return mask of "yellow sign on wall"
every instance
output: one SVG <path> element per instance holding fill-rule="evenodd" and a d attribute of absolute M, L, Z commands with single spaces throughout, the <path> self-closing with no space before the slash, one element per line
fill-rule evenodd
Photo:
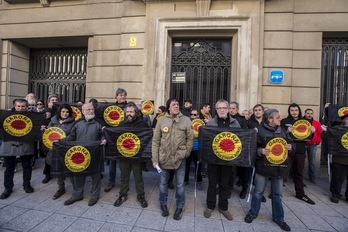
<path fill-rule="evenodd" d="M 130 36 L 129 42 L 129 46 L 132 47 L 136 47 L 137 45 L 137 36 Z"/>

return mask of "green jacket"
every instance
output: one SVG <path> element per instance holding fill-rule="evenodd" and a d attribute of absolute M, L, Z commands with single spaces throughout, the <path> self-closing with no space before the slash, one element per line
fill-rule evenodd
<path fill-rule="evenodd" d="M 152 142 L 152 163 L 158 163 L 162 169 L 176 169 L 180 166 L 182 161 L 187 158 L 190 154 L 193 146 L 194 136 L 191 121 L 189 118 L 180 113 L 175 117 L 171 116 L 171 115 L 167 113 L 159 119 L 156 125 Z"/>

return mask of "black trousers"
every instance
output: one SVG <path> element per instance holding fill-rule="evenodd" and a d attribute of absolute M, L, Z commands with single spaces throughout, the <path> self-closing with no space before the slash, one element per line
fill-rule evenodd
<path fill-rule="evenodd" d="M 332 174 L 330 186 L 330 190 L 332 194 L 332 197 L 339 198 L 342 196 L 341 193 L 342 186 L 346 178 L 348 178 L 348 165 L 341 164 L 333 162 L 332 163 L 331 165 L 332 169 Z M 345 192 L 345 197 L 348 198 L 348 185 L 347 188 Z"/>
<path fill-rule="evenodd" d="M 197 166 L 198 156 L 198 151 L 192 151 L 190 155 L 186 160 L 186 166 L 184 182 L 188 182 L 189 180 L 189 175 L 191 163 L 191 161 L 193 161 L 195 165 L 195 176 L 197 170 L 197 182 L 202 182 L 201 168 L 201 164 L 199 163 Z M 197 169 L 198 167 L 198 171 Z"/>
<path fill-rule="evenodd" d="M 5 155 L 4 160 L 6 164 L 6 168 L 4 174 L 4 185 L 5 189 L 12 190 L 14 185 L 13 179 L 14 177 L 14 173 L 16 165 L 16 156 L 6 156 Z M 23 187 L 29 186 L 31 181 L 32 169 L 31 165 L 32 155 L 28 155 L 24 156 L 20 156 L 21 161 L 23 170 Z"/>
<path fill-rule="evenodd" d="M 216 205 L 216 190 L 217 184 L 219 187 L 219 199 L 218 203 L 219 209 L 223 210 L 224 211 L 228 210 L 228 198 L 230 191 L 229 182 L 233 171 L 233 167 L 231 166 L 220 165 L 214 164 L 208 164 L 208 176 L 209 182 L 207 194 L 207 208 L 214 210 Z"/>
<path fill-rule="evenodd" d="M 295 189 L 296 195 L 297 197 L 301 197 L 305 195 L 304 189 L 303 176 L 303 172 L 305 164 L 305 160 L 306 158 L 305 154 L 296 154 L 292 156 L 291 155 L 290 161 L 292 166 Z"/>

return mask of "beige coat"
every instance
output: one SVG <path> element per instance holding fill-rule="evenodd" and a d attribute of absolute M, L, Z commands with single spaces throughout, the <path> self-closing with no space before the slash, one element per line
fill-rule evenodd
<path fill-rule="evenodd" d="M 152 142 L 152 163 L 158 163 L 162 169 L 176 169 L 180 166 L 182 161 L 187 158 L 190 154 L 193 146 L 194 136 L 191 121 L 188 117 L 185 116 L 181 113 L 175 117 L 171 116 L 171 115 L 167 113 L 159 119 L 156 125 Z"/>

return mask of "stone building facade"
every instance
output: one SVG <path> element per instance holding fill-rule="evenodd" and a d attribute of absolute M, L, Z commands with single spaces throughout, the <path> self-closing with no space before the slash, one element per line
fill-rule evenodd
<path fill-rule="evenodd" d="M 31 54 L 33 49 L 82 48 L 86 49 L 88 59 L 87 62 L 85 84 L 85 98 L 105 99 L 110 102 L 115 101 L 115 90 L 119 87 L 128 90 L 128 100 L 138 101 L 150 99 L 155 101 L 156 106 L 163 105 L 170 94 L 172 72 L 171 65 L 174 42 L 183 39 L 223 39 L 230 42 L 231 63 L 228 76 L 228 101 L 239 101 L 241 110 L 248 109 L 258 103 L 280 109 L 282 115 L 286 117 L 288 104 L 295 102 L 304 108 L 311 107 L 318 113 L 322 106 L 322 49 L 324 34 L 329 33 L 348 33 L 348 5 L 347 0 L 186 0 L 33 0 L 0 0 L 0 31 L 1 69 L 0 108 L 9 108 L 13 99 L 25 96 L 29 90 Z M 269 77 L 274 69 L 283 71 L 284 82 L 277 84 L 270 83 Z M 49 80 L 53 82 L 60 80 Z"/>

